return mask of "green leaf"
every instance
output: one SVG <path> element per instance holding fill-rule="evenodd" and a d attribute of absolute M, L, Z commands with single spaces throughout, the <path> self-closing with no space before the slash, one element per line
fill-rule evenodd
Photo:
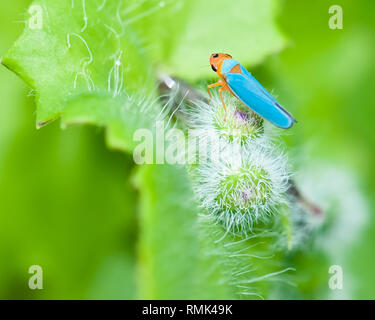
<path fill-rule="evenodd" d="M 278 52 L 285 47 L 286 42 L 275 23 L 275 16 L 278 10 L 278 3 L 273 0 L 256 1 L 252 0 L 234 2 L 222 0 L 213 1 L 195 1 L 192 10 L 192 15 L 188 22 L 187 28 L 168 66 L 180 77 L 193 80 L 212 76 L 213 74 L 208 62 L 210 54 L 217 52 L 223 52 L 228 53 L 245 65 L 253 65 L 262 61 L 266 56 Z"/>
<path fill-rule="evenodd" d="M 138 270 L 139 298 L 146 299 L 186 299 L 209 298 L 221 299 L 232 298 L 229 279 L 225 280 L 220 254 L 216 255 L 214 250 L 215 244 L 210 234 L 205 234 L 209 227 L 215 230 L 215 226 L 211 223 L 200 223 L 197 207 L 186 170 L 182 166 L 156 165 L 154 166 L 143 166 L 138 170 L 134 180 L 137 187 L 140 192 L 140 235 L 138 249 Z"/>
<path fill-rule="evenodd" d="M 135 183 L 140 193 L 140 224 L 141 228 L 139 242 L 139 294 L 141 299 L 180 299 L 193 298 L 194 284 L 199 246 L 199 240 L 197 236 L 197 222 L 196 218 L 197 210 L 184 168 L 175 166 L 163 165 L 145 166 L 140 168 L 135 179 Z"/>
<path fill-rule="evenodd" d="M 12 137 L 3 147 L 0 186 L 1 198 L 0 207 L 1 215 L 0 238 L 0 273 L 3 275 L 0 280 L 0 299 L 84 299 L 88 298 L 99 299 L 124 298 L 134 297 L 135 269 L 136 256 L 133 248 L 137 238 L 136 227 L 136 194 L 128 181 L 131 170 L 134 165 L 132 158 L 121 153 L 108 151 L 97 128 L 85 127 L 74 127 L 62 132 L 56 122 L 40 131 L 36 131 L 30 121 L 32 105 L 30 99 L 28 104 L 21 102 L 13 105 L 13 110 L 18 116 Z M 27 284 L 29 278 L 28 269 L 33 264 L 40 265 L 44 270 L 44 290 L 30 290 Z M 3 124 L 7 119 L 0 119 Z M 124 268 L 120 274 L 119 268 Z"/>
<path fill-rule="evenodd" d="M 30 14 L 23 34 L 3 59 L 2 63 L 22 77 L 36 92 L 37 114 L 37 128 L 63 115 L 63 124 L 89 123 L 107 127 L 107 139 L 110 146 L 128 151 L 134 147 L 131 137 L 136 128 L 152 128 L 154 119 L 160 108 L 156 103 L 143 114 L 138 104 L 150 104 L 155 97 L 156 90 L 154 63 L 162 63 L 171 68 L 171 72 L 178 74 L 188 79 L 211 75 L 209 67 L 202 68 L 211 52 L 225 49 L 233 54 L 245 64 L 258 62 L 268 54 L 280 50 L 285 43 L 273 22 L 275 7 L 274 1 L 270 0 L 260 3 L 256 1 L 242 1 L 234 5 L 225 1 L 216 1 L 214 11 L 211 3 L 200 1 L 147 1 L 67 0 L 58 2 L 50 0 L 37 0 L 32 3 Z M 185 33 L 183 32 L 190 13 L 192 15 Z M 220 33 L 215 36 L 214 28 L 220 28 Z M 252 31 L 256 28 L 262 28 L 262 33 Z M 131 119 L 123 114 L 133 113 Z M 236 17 L 236 23 L 231 22 L 232 17 Z"/>
<path fill-rule="evenodd" d="M 132 98 L 114 97 L 106 92 L 98 92 L 94 93 L 83 93 L 71 99 L 66 103 L 64 112 L 62 115 L 62 126 L 73 124 L 92 124 L 106 127 L 106 137 L 108 145 L 112 148 L 131 152 L 139 142 L 135 141 L 133 137 L 134 132 L 140 128 L 145 128 L 155 133 L 155 121 L 157 114 L 158 108 L 152 109 L 147 103 L 138 105 L 137 99 Z M 141 108 L 145 108 L 142 112 Z"/>
<path fill-rule="evenodd" d="M 132 147 L 132 134 L 136 128 L 151 128 L 160 108 L 157 104 L 152 104 L 151 100 L 155 98 L 155 90 L 156 86 L 152 64 L 145 50 L 147 43 L 142 43 L 141 35 L 152 29 L 151 14 L 156 5 L 155 0 L 141 5 L 136 0 L 124 6 L 121 1 L 62 1 L 41 0 L 33 2 L 32 8 L 40 8 L 41 15 L 29 19 L 41 19 L 41 28 L 36 28 L 29 20 L 22 35 L 1 62 L 19 75 L 36 90 L 37 116 L 38 128 L 63 114 L 63 124 L 80 123 L 89 123 L 107 127 L 108 139 L 111 146 L 129 151 Z M 176 11 L 167 1 L 164 6 L 157 6 L 159 20 L 177 18 L 171 15 Z M 142 18 L 137 11 L 144 10 L 150 14 L 148 22 L 139 22 Z M 159 46 L 158 52 L 162 51 L 163 46 Z"/>

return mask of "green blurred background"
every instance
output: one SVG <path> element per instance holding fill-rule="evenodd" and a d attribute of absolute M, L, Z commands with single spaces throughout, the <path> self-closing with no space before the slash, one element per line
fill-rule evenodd
<path fill-rule="evenodd" d="M 0 299 L 35 299 L 72 299 L 99 298 L 112 299 L 135 298 L 134 259 L 137 232 L 136 228 L 137 192 L 132 188 L 129 177 L 133 164 L 131 157 L 106 149 L 102 130 L 92 127 L 72 127 L 62 131 L 57 121 L 40 130 L 35 129 L 34 100 L 29 88 L 15 75 L 2 66 L 0 74 Z M 289 42 L 287 48 L 280 53 L 270 56 L 261 64 L 252 69 L 258 78 L 266 87 L 277 88 L 278 95 L 299 121 L 291 133 L 284 137 L 300 168 L 303 161 L 314 159 L 342 167 L 358 177 L 360 191 L 370 206 L 369 222 L 358 236 L 358 241 L 346 252 L 351 271 L 355 276 L 353 298 L 375 298 L 375 221 L 373 217 L 375 181 L 375 136 L 373 132 L 374 111 L 373 92 L 375 80 L 375 3 L 371 1 L 320 1 L 311 2 L 303 1 L 281 1 L 278 23 Z M 15 0 L 10 4 L 1 0 L 0 23 L 0 55 L 4 55 L 22 31 L 25 9 L 31 1 Z M 28 268 L 35 264 L 44 266 L 44 290 L 29 290 L 28 285 Z M 344 13 L 344 30 L 331 30 L 328 26 L 328 8 L 333 4 L 342 5 Z M 207 57 L 202 57 L 202 66 L 206 63 Z"/>

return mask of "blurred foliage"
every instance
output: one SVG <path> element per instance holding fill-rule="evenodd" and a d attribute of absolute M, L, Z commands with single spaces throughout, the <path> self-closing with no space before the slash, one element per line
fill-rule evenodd
<path fill-rule="evenodd" d="M 73 127 L 61 132 L 56 122 L 36 132 L 33 123 L 34 98 L 26 96 L 28 89 L 18 78 L 4 68 L 0 68 L 0 95 L 2 99 L 0 110 L 0 241 L 0 298 L 136 298 L 195 297 L 192 286 L 195 270 L 188 270 L 198 255 L 192 251 L 200 246 L 182 226 L 167 237 L 159 237 L 169 229 L 165 221 L 179 225 L 181 217 L 174 215 L 173 202 L 164 203 L 162 198 L 174 195 L 168 188 L 168 182 L 179 177 L 161 168 L 146 168 L 135 177 L 137 190 L 131 186 L 132 158 L 126 155 L 106 150 L 102 130 L 89 127 Z M 284 136 L 296 160 L 295 167 L 303 169 L 305 163 L 317 159 L 344 166 L 360 175 L 364 194 L 370 199 L 375 199 L 374 138 L 370 122 L 374 113 L 371 93 L 374 81 L 374 4 L 370 1 L 335 1 L 344 8 L 344 30 L 329 30 L 328 25 L 328 3 L 322 0 L 309 3 L 296 1 L 258 2 L 242 1 L 229 9 L 201 1 L 181 8 L 178 16 L 159 14 L 138 20 L 132 25 L 146 42 L 154 41 L 145 58 L 158 62 L 165 60 L 164 67 L 189 79 L 206 78 L 210 71 L 206 66 L 209 53 L 218 49 L 231 53 L 248 65 L 255 75 L 266 87 L 274 88 L 281 101 L 299 120 L 292 133 Z M 373 218 L 356 247 L 347 250 L 349 268 L 355 279 L 355 298 L 374 298 L 375 277 L 372 271 L 374 263 L 375 225 Z M 63 75 L 66 64 L 74 65 L 86 49 L 80 46 L 67 62 L 57 61 L 55 66 L 45 70 L 59 75 L 51 90 L 46 92 L 45 113 L 38 109 L 39 121 L 45 121 L 61 113 L 61 96 L 68 94 L 73 80 L 71 74 Z M 326 257 L 311 250 L 311 254 L 294 257 L 296 264 L 312 273 L 301 274 L 300 288 L 306 297 L 322 297 L 321 278 L 328 277 Z M 4 55 L 21 33 L 24 24 L 14 22 L 25 20 L 28 1 L 16 0 L 0 12 L 0 54 Z M 86 122 L 104 125 L 102 115 L 92 119 L 86 109 L 93 97 L 80 90 L 65 107 L 70 110 L 64 121 L 68 123 Z M 41 264 L 45 270 L 45 290 L 32 291 L 27 288 L 28 269 L 31 264 Z M 285 43 L 271 18 L 277 10 L 279 27 L 290 41 L 287 48 L 263 61 L 264 57 L 281 50 Z M 101 85 L 100 89 L 106 89 L 106 77 L 96 65 L 92 71 Z M 127 149 L 119 142 L 118 127 L 115 123 L 111 136 L 112 146 Z M 116 37 L 108 41 L 106 57 L 116 52 Z M 172 285 L 164 287 L 164 280 L 180 279 L 185 276 L 180 288 Z M 179 270 L 164 262 L 174 256 L 180 257 Z M 222 298 L 228 297 L 227 288 L 212 288 Z M 168 251 L 162 251 L 180 234 L 186 234 Z M 135 16 L 153 8 L 145 4 L 135 10 Z M 170 35 L 162 26 L 180 22 Z M 105 121 L 112 122 L 119 117 L 110 110 Z M 135 256 L 142 262 L 136 278 Z M 50 65 L 51 52 L 39 64 Z M 181 243 L 193 252 L 177 252 Z M 134 65 L 146 72 L 143 61 L 139 60 Z M 207 288 L 215 282 L 212 278 L 202 282 Z M 160 205 L 171 205 L 169 211 L 160 211 Z M 136 247 L 140 222 L 142 239 Z M 88 31 L 94 39 L 98 29 Z M 155 175 L 158 170 L 157 177 L 165 177 L 159 184 Z M 235 14 L 244 23 L 236 24 Z M 84 96 L 86 103 L 76 103 Z M 60 40 L 67 41 L 62 31 Z M 107 60 L 109 69 L 114 60 Z M 192 214 L 187 204 L 186 214 Z M 102 105 L 109 105 L 105 97 Z M 56 14 L 68 20 L 61 12 Z M 152 80 L 148 88 L 152 93 Z M 135 293 L 136 283 L 140 292 Z"/>
<path fill-rule="evenodd" d="M 24 298 L 134 298 L 134 243 L 136 234 L 134 217 L 136 192 L 130 187 L 128 176 L 133 163 L 131 158 L 118 153 L 108 152 L 98 129 L 76 127 L 63 132 L 56 123 L 40 131 L 35 130 L 34 119 L 34 99 L 26 96 L 30 90 L 15 76 L 2 67 L 0 73 L 1 116 L 0 135 L 0 213 L 0 274 L 0 297 L 17 299 Z M 23 20 L 28 1 L 16 1 L 13 6 L 3 6 L 0 22 L 2 31 L 0 44 L 2 54 L 9 48 L 23 28 L 23 23 L 15 22 Z M 32 291 L 28 289 L 28 268 L 34 264 L 44 265 L 49 271 L 44 274 L 46 290 Z"/>
<path fill-rule="evenodd" d="M 282 103 L 289 106 L 300 122 L 295 127 L 294 132 L 286 137 L 288 143 L 295 151 L 296 166 L 302 168 L 313 159 L 325 163 L 330 162 L 333 166 L 342 167 L 359 175 L 361 192 L 369 200 L 371 208 L 374 208 L 375 173 L 373 164 L 375 160 L 375 136 L 372 132 L 371 122 L 375 115 L 374 103 L 372 97 L 375 80 L 375 42 L 374 38 L 375 26 L 375 4 L 371 1 L 335 1 L 334 3 L 343 7 L 344 27 L 341 31 L 328 29 L 328 3 L 323 0 L 306 3 L 295 1 L 285 1 L 282 13 L 278 19 L 281 28 L 291 41 L 288 49 L 266 61 L 264 68 L 274 88 L 278 88 L 278 94 L 283 97 Z M 375 276 L 372 269 L 375 264 L 373 249 L 375 242 L 375 229 L 374 210 L 370 209 L 370 222 L 361 233 L 359 241 L 346 248 L 346 256 L 347 262 L 343 262 L 344 276 L 353 277 L 351 285 L 355 298 L 375 298 Z M 350 194 L 341 194 L 343 198 L 354 196 Z M 353 215 L 360 214 L 354 210 Z"/>
<path fill-rule="evenodd" d="M 283 49 L 285 45 L 285 41 L 275 23 L 275 17 L 279 9 L 279 2 L 273 0 L 253 1 L 238 1 L 234 4 L 225 0 L 217 0 L 215 1 L 191 1 L 194 3 L 192 13 L 188 20 L 185 32 L 182 36 L 169 64 L 170 72 L 185 79 L 194 80 L 201 78 L 213 77 L 212 69 L 207 68 L 208 57 L 214 52 L 224 52 L 229 53 L 239 61 L 245 64 L 256 64 L 263 60 L 265 56 L 275 53 Z"/>

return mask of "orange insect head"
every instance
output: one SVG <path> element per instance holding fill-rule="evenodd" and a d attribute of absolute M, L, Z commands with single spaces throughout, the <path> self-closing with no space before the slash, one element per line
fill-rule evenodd
<path fill-rule="evenodd" d="M 212 69 L 216 72 L 219 70 L 220 73 L 221 66 L 224 60 L 227 59 L 231 59 L 232 57 L 231 55 L 223 53 L 215 53 L 210 55 L 210 64 Z"/>

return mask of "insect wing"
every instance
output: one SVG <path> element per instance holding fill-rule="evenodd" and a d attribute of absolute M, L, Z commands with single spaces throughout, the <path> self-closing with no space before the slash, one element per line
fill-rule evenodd
<path fill-rule="evenodd" d="M 277 126 L 286 129 L 291 127 L 295 121 L 295 120 L 266 90 L 246 69 L 241 66 L 241 71 L 244 73 L 228 73 L 225 75 L 227 84 L 236 96 L 245 104 L 261 116 Z"/>

